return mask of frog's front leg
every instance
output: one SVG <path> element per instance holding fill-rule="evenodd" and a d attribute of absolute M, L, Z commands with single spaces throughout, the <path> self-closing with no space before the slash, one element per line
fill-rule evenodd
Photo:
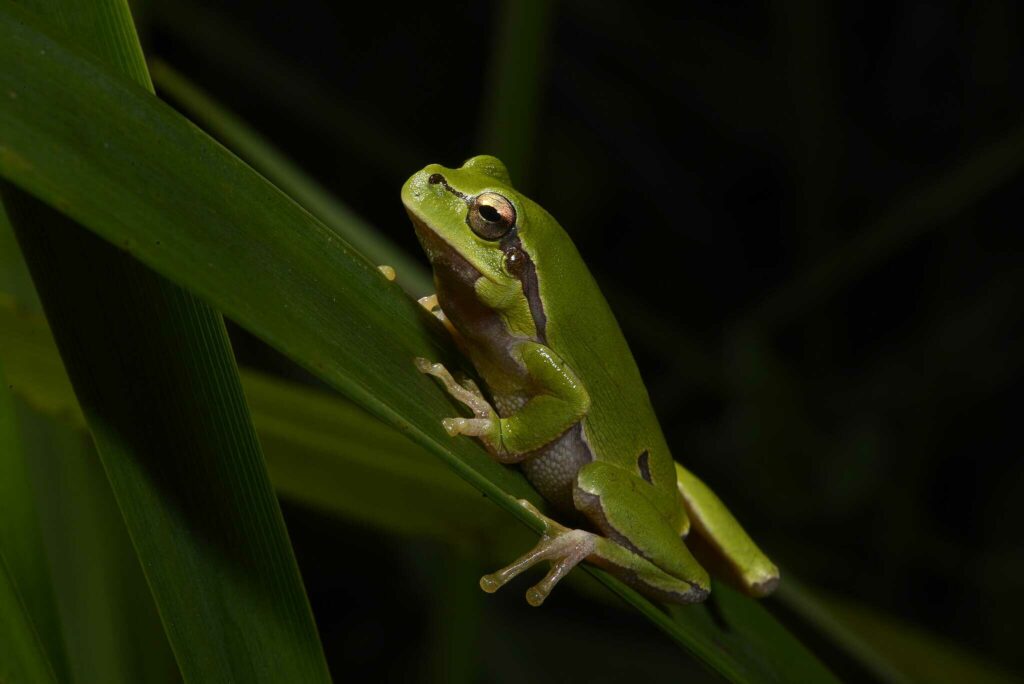
<path fill-rule="evenodd" d="M 505 463 L 516 463 L 522 461 L 532 452 L 556 439 L 586 414 L 590 405 L 589 395 L 574 373 L 550 348 L 536 342 L 525 342 L 516 350 L 536 392 L 519 410 L 507 417 L 500 417 L 472 381 L 462 384 L 456 381 L 443 366 L 421 358 L 415 360 L 417 369 L 438 379 L 450 394 L 473 411 L 475 418 L 446 418 L 443 422 L 445 428 L 451 435 L 462 434 L 480 438 L 498 461 Z"/>
<path fill-rule="evenodd" d="M 433 363 L 426 359 L 419 357 L 414 360 L 419 371 L 437 378 L 452 396 L 473 411 L 475 418 L 469 419 L 460 417 L 444 418 L 441 423 L 450 436 L 459 434 L 481 437 L 487 436 L 494 431 L 499 418 L 493 408 L 473 381 L 469 379 L 460 384 L 441 363 Z"/>

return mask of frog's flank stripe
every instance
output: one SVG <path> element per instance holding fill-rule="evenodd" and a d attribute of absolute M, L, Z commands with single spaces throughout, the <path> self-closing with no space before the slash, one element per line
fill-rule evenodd
<path fill-rule="evenodd" d="M 547 344 L 546 331 L 546 314 L 541 300 L 536 267 L 532 259 L 523 247 L 515 226 L 507 237 L 501 242 L 501 247 L 506 255 L 506 264 L 516 264 L 513 274 L 520 280 L 536 329 L 538 339 L 542 344 Z"/>

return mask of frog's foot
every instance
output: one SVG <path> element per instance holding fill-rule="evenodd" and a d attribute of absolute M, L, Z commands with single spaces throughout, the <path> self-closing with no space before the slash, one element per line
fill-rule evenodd
<path fill-rule="evenodd" d="M 381 264 L 377 267 L 379 271 L 383 274 L 388 281 L 395 281 L 396 277 L 396 273 L 393 267 L 386 265 Z"/>
<path fill-rule="evenodd" d="M 460 384 L 441 363 L 433 363 L 426 359 L 419 357 L 414 360 L 418 371 L 436 377 L 453 397 L 467 406 L 475 414 L 474 418 L 453 417 L 443 419 L 442 424 L 450 436 L 463 435 L 482 437 L 490 435 L 495 431 L 498 418 L 497 414 L 472 379 L 467 379 Z"/>
<path fill-rule="evenodd" d="M 480 579 L 480 586 L 485 592 L 493 593 L 524 571 L 541 561 L 549 561 L 551 565 L 549 572 L 540 582 L 526 591 L 527 602 L 534 607 L 540 606 L 548 596 L 556 584 L 574 567 L 593 553 L 597 545 L 598 536 L 584 530 L 566 528 L 545 516 L 526 500 L 519 500 L 520 505 L 526 508 L 544 523 L 545 531 L 541 539 L 533 549 L 506 567 Z"/>
<path fill-rule="evenodd" d="M 418 304 L 426 310 L 436 316 L 437 316 L 439 312 L 442 318 L 444 313 L 440 311 L 438 299 L 436 294 L 431 295 L 422 297 L 417 300 Z"/>
<path fill-rule="evenodd" d="M 438 300 L 437 295 L 433 295 L 425 296 L 417 300 L 418 304 L 440 321 L 454 338 L 459 341 L 459 334 L 451 322 L 440 307 Z"/>

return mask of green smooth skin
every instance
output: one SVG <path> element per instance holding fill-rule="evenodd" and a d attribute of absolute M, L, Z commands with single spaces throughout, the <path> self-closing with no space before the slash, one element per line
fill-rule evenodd
<path fill-rule="evenodd" d="M 527 596 L 536 605 L 584 552 L 588 561 L 604 567 L 641 592 L 656 599 L 688 603 L 704 600 L 710 591 L 709 575 L 682 540 L 691 527 L 700 538 L 700 557 L 725 580 L 756 597 L 770 592 L 778 582 L 778 569 L 761 553 L 721 502 L 702 482 L 674 463 L 631 352 L 603 295 L 567 234 L 545 210 L 515 190 L 502 163 L 494 157 L 478 155 L 456 170 L 432 164 L 411 177 L 402 189 L 402 199 L 434 270 L 438 304 L 460 348 L 471 359 L 491 398 L 490 402 L 470 383 L 456 381 L 440 366 L 418 359 L 421 369 L 439 378 L 454 396 L 472 408 L 475 418 L 446 418 L 448 432 L 476 437 L 503 463 L 522 463 L 528 477 L 561 514 L 575 522 L 589 521 L 588 531 L 553 541 L 570 530 L 544 518 L 548 531 L 536 549 L 506 569 L 481 581 L 490 591 L 539 560 L 552 561 L 553 573 Z M 514 207 L 514 226 L 501 237 L 479 235 L 469 224 L 483 215 L 478 203 L 483 193 L 497 193 Z M 548 469 L 529 468 L 538 455 L 545 456 L 562 478 L 570 478 L 572 490 L 556 487 Z M 564 441 L 581 426 L 583 445 Z M 508 246 L 517 238 L 518 254 Z"/>

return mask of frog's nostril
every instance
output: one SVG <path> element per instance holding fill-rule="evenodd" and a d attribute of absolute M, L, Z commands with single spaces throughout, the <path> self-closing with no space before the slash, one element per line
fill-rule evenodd
<path fill-rule="evenodd" d="M 439 173 L 435 173 L 430 175 L 428 179 L 428 184 L 436 184 L 441 183 L 447 185 L 446 181 L 443 175 Z"/>

